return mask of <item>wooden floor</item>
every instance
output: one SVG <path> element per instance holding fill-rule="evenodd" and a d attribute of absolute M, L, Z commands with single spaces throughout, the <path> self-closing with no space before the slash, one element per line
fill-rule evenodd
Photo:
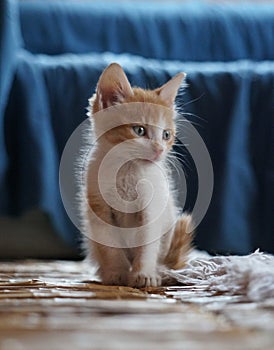
<path fill-rule="evenodd" d="M 141 290 L 123 287 L 102 286 L 92 278 L 93 275 L 82 262 L 45 262 L 30 261 L 14 263 L 0 263 L 0 350 L 9 350 L 98 349 L 153 349 L 175 349 L 182 350 L 211 349 L 215 350 L 248 349 L 274 349 L 274 304 L 273 300 L 268 303 L 244 303 L 239 296 L 215 295 L 204 290 L 203 286 L 179 286 Z"/>

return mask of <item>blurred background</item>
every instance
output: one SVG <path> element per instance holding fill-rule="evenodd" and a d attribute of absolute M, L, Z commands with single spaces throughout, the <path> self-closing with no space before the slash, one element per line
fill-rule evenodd
<path fill-rule="evenodd" d="M 180 71 L 187 72 L 187 88 L 176 99 L 184 116 L 191 121 L 204 140 L 212 159 L 214 174 L 214 193 L 207 213 L 197 230 L 195 241 L 196 247 L 214 254 L 246 254 L 258 249 L 274 253 L 274 23 L 274 4 L 270 2 L 252 1 L 248 2 L 192 1 L 105 1 L 1 0 L 0 5 L 0 248 L 0 259 L 31 257 L 69 259 L 80 259 L 80 233 L 70 221 L 64 209 L 60 195 L 58 177 L 60 159 L 66 143 L 72 132 L 86 117 L 87 100 L 93 93 L 102 70 L 113 61 L 122 65 L 132 85 L 155 89 Z M 187 199 L 182 209 L 191 212 L 197 195 L 198 184 L 195 166 L 186 149 L 177 147 L 187 181 Z"/>

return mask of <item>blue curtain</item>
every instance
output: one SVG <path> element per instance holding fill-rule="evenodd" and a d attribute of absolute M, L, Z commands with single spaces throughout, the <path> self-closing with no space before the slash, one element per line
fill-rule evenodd
<path fill-rule="evenodd" d="M 274 7 L 270 5 L 248 5 L 242 13 L 239 7 L 228 6 L 225 13 L 221 5 L 176 5 L 160 10 L 156 5 L 120 4 L 112 8 L 97 4 L 67 4 L 62 7 L 59 2 L 24 2 L 20 3 L 20 18 L 17 12 L 17 3 L 13 0 L 0 2 L 1 74 L 0 102 L 0 214 L 18 215 L 29 209 L 39 208 L 47 212 L 60 236 L 72 245 L 78 245 L 79 233 L 70 221 L 62 205 L 58 181 L 59 162 L 67 140 L 76 127 L 85 119 L 87 100 L 92 95 L 101 72 L 110 62 L 117 62 L 122 65 L 133 85 L 149 88 L 159 87 L 179 71 L 186 71 L 188 86 L 183 94 L 179 95 L 177 101 L 186 117 L 193 123 L 205 142 L 211 156 L 214 170 L 214 192 L 208 212 L 197 230 L 196 243 L 199 248 L 217 252 L 247 253 L 257 248 L 274 252 L 274 89 L 274 48 L 273 44 L 274 26 Z M 189 166 L 185 168 L 188 187 L 188 195 L 184 209 L 191 211 L 195 201 L 198 186 L 195 166 L 186 150 L 177 147 Z M 23 44 L 20 37 L 19 24 L 22 30 Z M 200 62 L 210 58 L 212 62 Z M 111 18 L 108 26 L 103 24 Z M 103 53 L 111 49 L 114 53 Z M 73 26 L 75 20 L 80 26 Z M 152 57 L 141 57 L 134 54 Z M 245 35 L 237 35 L 238 31 Z"/>

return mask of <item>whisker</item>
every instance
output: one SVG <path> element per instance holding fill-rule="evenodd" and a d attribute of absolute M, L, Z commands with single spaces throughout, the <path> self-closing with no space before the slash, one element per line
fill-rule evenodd
<path fill-rule="evenodd" d="M 190 130 L 191 132 L 192 128 L 189 125 L 196 127 L 204 128 L 204 126 L 201 122 L 197 122 L 190 120 L 185 119 L 183 120 L 177 120 L 176 122 L 176 126 L 178 126 L 184 129 Z M 207 123 L 207 120 L 200 118 L 202 122 Z"/>
<path fill-rule="evenodd" d="M 191 164 L 188 159 L 184 157 L 184 155 L 180 153 L 173 150 L 172 150 L 169 155 L 169 156 L 173 156 L 175 158 L 179 161 L 181 166 L 186 166 L 188 170 L 192 170 Z"/>
<path fill-rule="evenodd" d="M 174 143 L 174 147 L 184 147 L 186 148 L 190 145 L 188 143 L 176 142 Z M 177 139 L 176 140 L 177 142 Z"/>
<path fill-rule="evenodd" d="M 170 154 L 169 160 L 168 158 L 169 162 L 173 163 L 171 164 L 176 164 L 176 166 L 179 166 L 177 167 L 181 168 L 183 164 L 183 160 L 177 159 L 179 158 L 175 156 L 171 156 Z"/>
<path fill-rule="evenodd" d="M 189 105 L 190 104 L 200 100 L 204 95 L 205 97 L 205 93 L 203 93 L 198 97 L 193 99 L 185 103 L 183 102 L 181 105 L 182 109 L 183 108 Z M 177 106 L 180 104 L 176 101 L 177 102 Z"/>
<path fill-rule="evenodd" d="M 177 126 L 179 124 L 191 124 L 196 126 L 203 127 L 204 122 L 205 123 L 208 123 L 208 120 L 204 118 L 200 117 L 197 115 L 193 113 L 189 113 L 185 112 L 186 113 L 182 113 L 182 115 L 177 117 L 176 122 Z M 180 119 L 181 116 L 181 118 L 183 117 L 185 119 Z M 192 119 L 186 119 L 188 118 L 194 118 Z M 196 119 L 197 121 L 194 120 Z"/>
<path fill-rule="evenodd" d="M 179 178 L 181 174 L 180 175 L 180 171 L 183 169 L 180 167 L 179 167 L 177 163 L 178 162 L 177 158 L 175 162 L 172 162 L 170 158 L 169 160 L 167 157 L 167 161 L 171 169 L 170 169 L 172 172 L 172 169 L 175 169 L 178 176 Z"/>
<path fill-rule="evenodd" d="M 204 122 L 208 122 L 207 121 L 206 119 L 199 116 L 193 113 L 188 112 L 184 112 L 182 113 L 183 117 L 185 115 L 189 116 L 194 117 Z M 191 122 L 192 124 L 192 121 Z"/>
<path fill-rule="evenodd" d="M 176 123 L 177 129 L 177 134 L 179 131 L 182 132 L 181 128 L 182 129 L 184 130 L 188 130 L 188 131 L 193 133 L 193 127 L 196 128 L 194 127 L 199 127 L 203 128 L 203 125 L 199 124 L 198 122 L 194 122 L 190 121 L 186 122 L 184 120 L 178 121 Z M 178 130 L 179 129 L 180 127 L 180 130 Z"/>

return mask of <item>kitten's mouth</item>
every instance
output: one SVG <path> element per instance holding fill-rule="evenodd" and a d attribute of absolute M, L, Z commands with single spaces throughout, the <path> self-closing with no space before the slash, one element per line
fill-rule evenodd
<path fill-rule="evenodd" d="M 140 154 L 139 157 L 134 158 L 139 161 L 141 161 L 145 163 L 149 163 L 158 162 L 162 160 L 163 160 L 164 156 L 163 151 L 154 151 L 156 152 L 146 153 Z"/>
<path fill-rule="evenodd" d="M 147 158 L 143 158 L 142 161 L 150 163 L 157 162 L 161 160 L 162 160 L 162 154 L 156 154 L 151 157 Z"/>
<path fill-rule="evenodd" d="M 153 157 L 151 160 L 152 162 L 156 162 L 161 160 L 162 158 L 163 157 L 156 155 L 158 156 Z"/>

